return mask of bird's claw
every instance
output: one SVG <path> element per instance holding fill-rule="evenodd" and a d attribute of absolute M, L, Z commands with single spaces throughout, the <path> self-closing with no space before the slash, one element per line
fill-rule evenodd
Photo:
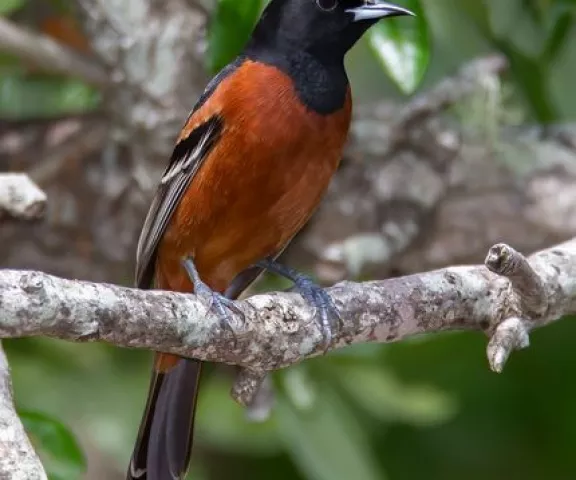
<path fill-rule="evenodd" d="M 331 345 L 335 331 L 341 325 L 341 317 L 332 299 L 326 291 L 314 282 L 311 278 L 277 262 L 268 259 L 256 264 L 259 266 L 279 275 L 283 276 L 294 282 L 295 290 L 302 295 L 306 302 L 314 308 L 315 312 L 315 318 L 321 329 L 323 336 L 324 353 L 326 353 Z"/>
<path fill-rule="evenodd" d="M 195 292 L 200 296 L 207 300 L 209 306 L 208 311 L 214 311 L 219 317 L 221 328 L 229 330 L 234 333 L 232 317 L 230 313 L 231 311 L 243 317 L 243 312 L 236 306 L 234 302 L 221 294 L 210 289 L 206 284 L 195 286 Z"/>
<path fill-rule="evenodd" d="M 339 326 L 341 321 L 341 317 L 332 299 L 327 292 L 310 278 L 300 274 L 294 281 L 297 290 L 309 304 L 313 306 L 315 310 L 315 318 L 321 328 L 324 339 L 324 351 L 327 352 L 332 342 L 335 331 Z"/>
<path fill-rule="evenodd" d="M 230 312 L 233 312 L 244 318 L 242 310 L 236 306 L 235 302 L 220 293 L 213 290 L 204 282 L 202 281 L 194 264 L 192 258 L 188 257 L 183 259 L 182 263 L 194 286 L 194 290 L 195 294 L 207 300 L 208 304 L 208 311 L 213 311 L 217 314 L 220 321 L 220 325 L 222 329 L 228 330 L 234 334 L 233 321 Z"/>

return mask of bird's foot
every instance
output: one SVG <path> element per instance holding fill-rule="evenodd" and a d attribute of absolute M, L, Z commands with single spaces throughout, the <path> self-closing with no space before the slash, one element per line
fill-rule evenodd
<path fill-rule="evenodd" d="M 336 329 L 339 325 L 341 321 L 341 317 L 333 301 L 326 291 L 318 285 L 309 277 L 289 267 L 278 263 L 271 259 L 265 259 L 256 265 L 278 275 L 285 277 L 293 282 L 296 289 L 310 305 L 314 307 L 315 311 L 315 317 L 322 331 L 324 338 L 324 351 L 326 352 L 330 346 Z"/>
<path fill-rule="evenodd" d="M 186 257 L 181 261 L 194 286 L 194 293 L 208 300 L 209 306 L 209 311 L 214 310 L 217 314 L 220 320 L 220 325 L 223 329 L 227 329 L 234 333 L 232 317 L 229 312 L 234 312 L 243 318 L 244 315 L 241 309 L 237 307 L 234 301 L 211 289 L 206 283 L 202 281 L 191 257 Z"/>

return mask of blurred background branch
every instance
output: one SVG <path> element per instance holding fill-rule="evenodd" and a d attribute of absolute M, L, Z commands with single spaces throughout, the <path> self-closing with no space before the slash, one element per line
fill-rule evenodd
<path fill-rule="evenodd" d="M 84 58 L 79 54 L 48 37 L 24 30 L 6 19 L 0 17 L 0 50 L 6 53 L 14 55 L 46 71 L 68 75 L 75 77 L 100 87 L 106 87 L 109 83 L 109 78 L 104 68 L 95 62 Z"/>
<path fill-rule="evenodd" d="M 47 199 L 45 193 L 41 190 L 31 181 L 27 175 L 21 174 L 0 174 L 0 220 L 3 214 L 16 219 L 29 220 L 38 219 L 43 216 Z"/>

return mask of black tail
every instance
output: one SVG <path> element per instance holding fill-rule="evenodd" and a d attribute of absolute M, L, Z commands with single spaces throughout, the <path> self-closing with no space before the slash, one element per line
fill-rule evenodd
<path fill-rule="evenodd" d="M 182 358 L 167 354 L 157 353 L 152 376 L 146 408 L 143 417 L 127 475 L 127 480 L 183 480 L 186 475 L 190 460 L 193 439 L 194 419 L 201 367 L 201 361 Z M 227 298 L 236 299 L 255 281 L 262 272 L 261 267 L 251 267 L 240 273 L 225 292 Z"/>
<path fill-rule="evenodd" d="M 171 369 L 159 368 L 162 360 L 175 361 L 172 355 L 157 354 L 158 358 L 153 371 L 148 399 L 127 475 L 127 480 L 183 480 L 186 475 L 190 460 L 192 445 L 195 410 L 201 366 L 200 361 L 179 358 Z"/>

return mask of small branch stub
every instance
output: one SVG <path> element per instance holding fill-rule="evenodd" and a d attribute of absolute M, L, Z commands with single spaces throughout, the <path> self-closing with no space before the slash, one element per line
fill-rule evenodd
<path fill-rule="evenodd" d="M 494 273 L 505 277 L 509 279 L 512 289 L 517 296 L 524 314 L 537 316 L 543 314 L 547 307 L 546 296 L 542 281 L 539 276 L 534 270 L 526 257 L 506 244 L 496 244 L 489 251 L 485 261 L 486 266 Z"/>
<path fill-rule="evenodd" d="M 487 349 L 487 355 L 491 369 L 497 373 L 501 373 L 506 362 L 510 354 L 515 350 L 526 348 L 529 346 L 529 330 L 524 321 L 516 317 L 512 317 L 505 320 L 497 327 L 488 344 Z"/>
<path fill-rule="evenodd" d="M 46 194 L 24 174 L 8 173 L 0 174 L 0 218 L 4 215 L 23 220 L 35 220 L 40 218 L 44 215 L 47 199 Z"/>
<path fill-rule="evenodd" d="M 497 244 L 490 249 L 485 261 L 487 268 L 493 272 L 509 280 L 509 296 L 508 303 L 510 312 L 504 312 L 506 318 L 495 329 L 487 347 L 487 354 L 491 369 L 499 374 L 502 370 L 512 351 L 529 347 L 529 333 L 535 322 L 533 320 L 542 316 L 545 312 L 548 304 L 543 281 L 525 256 L 506 244 Z"/>
<path fill-rule="evenodd" d="M 242 368 L 239 372 L 232 387 L 231 396 L 240 404 L 244 406 L 250 405 L 258 395 L 259 392 L 266 378 L 266 371 L 261 371 Z"/>

